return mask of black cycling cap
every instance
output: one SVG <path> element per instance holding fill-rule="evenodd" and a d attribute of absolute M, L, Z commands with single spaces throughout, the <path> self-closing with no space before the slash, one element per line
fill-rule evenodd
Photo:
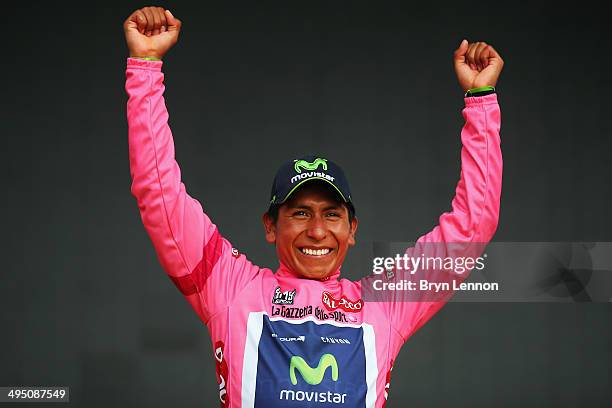
<path fill-rule="evenodd" d="M 314 155 L 309 155 L 286 161 L 278 170 L 273 181 L 270 198 L 270 207 L 284 203 L 290 196 L 294 192 L 300 187 L 309 181 L 318 180 L 326 182 L 331 185 L 345 203 L 354 211 L 349 185 L 343 170 L 335 163 L 327 159 Z"/>

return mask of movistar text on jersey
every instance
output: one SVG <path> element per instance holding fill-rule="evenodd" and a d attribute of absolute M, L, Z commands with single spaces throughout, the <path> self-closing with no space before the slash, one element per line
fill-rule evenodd
<path fill-rule="evenodd" d="M 347 394 L 342 392 L 342 394 L 329 391 L 325 392 L 305 391 L 300 390 L 294 391 L 295 390 L 282 389 L 280 392 L 280 400 L 313 402 L 324 403 L 344 404 Z"/>
<path fill-rule="evenodd" d="M 398 254 L 394 257 L 377 257 L 373 258 L 373 273 L 377 274 L 381 274 L 386 271 L 406 271 L 413 275 L 419 270 L 424 272 L 436 270 L 441 271 L 452 271 L 458 274 L 461 274 L 474 269 L 479 271 L 485 268 L 484 261 L 486 256 L 476 257 L 427 257 L 423 254 L 416 257 L 405 254 L 402 255 Z"/>

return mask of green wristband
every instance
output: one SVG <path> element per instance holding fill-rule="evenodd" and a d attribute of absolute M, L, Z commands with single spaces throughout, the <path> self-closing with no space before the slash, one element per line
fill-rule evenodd
<path fill-rule="evenodd" d="M 477 93 L 488 92 L 490 93 L 495 92 L 495 87 L 491 86 L 484 86 L 482 87 L 472 88 L 466 91 L 465 96 L 466 97 L 472 96 Z"/>
<path fill-rule="evenodd" d="M 130 58 L 142 59 L 140 60 L 155 61 L 161 61 L 161 59 L 154 57 L 132 57 Z"/>

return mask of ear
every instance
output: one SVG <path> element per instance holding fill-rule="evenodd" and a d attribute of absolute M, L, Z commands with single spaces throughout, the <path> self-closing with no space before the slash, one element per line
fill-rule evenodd
<path fill-rule="evenodd" d="M 358 221 L 357 217 L 353 217 L 353 218 L 350 224 L 350 229 L 348 242 L 349 246 L 354 246 L 356 242 L 355 237 L 358 225 Z"/>
<path fill-rule="evenodd" d="M 268 243 L 274 244 L 276 240 L 276 225 L 274 221 L 271 216 L 267 213 L 264 213 L 262 217 L 262 221 L 264 225 L 265 231 L 265 238 Z"/>

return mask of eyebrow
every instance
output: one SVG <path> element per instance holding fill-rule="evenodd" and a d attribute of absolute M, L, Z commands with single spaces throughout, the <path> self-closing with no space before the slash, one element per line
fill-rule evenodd
<path fill-rule="evenodd" d="M 292 209 L 305 209 L 312 210 L 312 207 L 307 205 L 293 204 L 287 204 L 287 208 Z M 337 210 L 342 208 L 342 204 L 336 204 L 338 205 L 333 205 L 325 207 L 321 210 L 325 211 L 332 210 Z"/>

